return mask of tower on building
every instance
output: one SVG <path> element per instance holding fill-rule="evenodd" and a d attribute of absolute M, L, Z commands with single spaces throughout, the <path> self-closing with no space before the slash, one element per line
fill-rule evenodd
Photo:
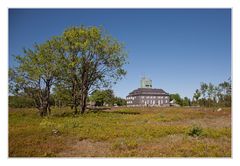
<path fill-rule="evenodd" d="M 140 83 L 140 87 L 143 88 L 152 88 L 152 80 L 145 77 L 142 77 Z"/>

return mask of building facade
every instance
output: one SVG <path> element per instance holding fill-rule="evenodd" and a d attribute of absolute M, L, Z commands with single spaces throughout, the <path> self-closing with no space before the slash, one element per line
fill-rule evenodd
<path fill-rule="evenodd" d="M 129 94 L 126 98 L 127 102 L 127 106 L 160 106 L 158 107 L 165 106 L 170 106 L 169 101 L 170 103 L 170 97 L 168 93 L 161 89 L 158 89 L 152 88 L 152 81 L 144 77 L 144 78 L 141 79 L 141 88 L 136 89 L 129 93 Z"/>

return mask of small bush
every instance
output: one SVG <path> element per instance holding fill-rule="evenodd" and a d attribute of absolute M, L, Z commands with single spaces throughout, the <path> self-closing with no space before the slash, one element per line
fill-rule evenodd
<path fill-rule="evenodd" d="M 203 132 L 203 129 L 199 126 L 194 125 L 192 128 L 191 127 L 187 133 L 189 136 L 196 137 L 201 136 Z"/>

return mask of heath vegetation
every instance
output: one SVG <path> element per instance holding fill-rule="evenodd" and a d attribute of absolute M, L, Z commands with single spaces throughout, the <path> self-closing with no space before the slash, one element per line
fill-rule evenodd
<path fill-rule="evenodd" d="M 225 108 L 219 112 L 212 108 L 205 109 L 199 108 L 114 108 L 110 110 L 89 110 L 83 115 L 76 115 L 68 108 L 61 109 L 57 108 L 52 108 L 52 115 L 41 119 L 36 113 L 36 109 L 24 108 L 10 109 L 9 116 L 9 156 L 67 156 L 75 156 L 84 157 L 88 156 L 101 157 L 175 157 L 183 156 L 194 157 L 231 157 L 231 109 Z"/>

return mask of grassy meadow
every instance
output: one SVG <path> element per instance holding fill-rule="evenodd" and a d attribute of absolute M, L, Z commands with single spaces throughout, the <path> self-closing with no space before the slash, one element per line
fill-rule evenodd
<path fill-rule="evenodd" d="M 17 109 L 9 108 L 9 156 L 12 157 L 231 157 L 231 108 L 223 108 L 223 110 L 218 112 L 216 108 L 186 108 L 182 107 L 178 108 L 126 108 L 118 107 L 110 110 L 90 111 L 83 115 L 72 115 L 73 111 L 68 108 L 59 109 L 53 108 L 51 116 L 42 118 L 38 115 L 36 109 L 29 109 L 21 108 Z"/>

